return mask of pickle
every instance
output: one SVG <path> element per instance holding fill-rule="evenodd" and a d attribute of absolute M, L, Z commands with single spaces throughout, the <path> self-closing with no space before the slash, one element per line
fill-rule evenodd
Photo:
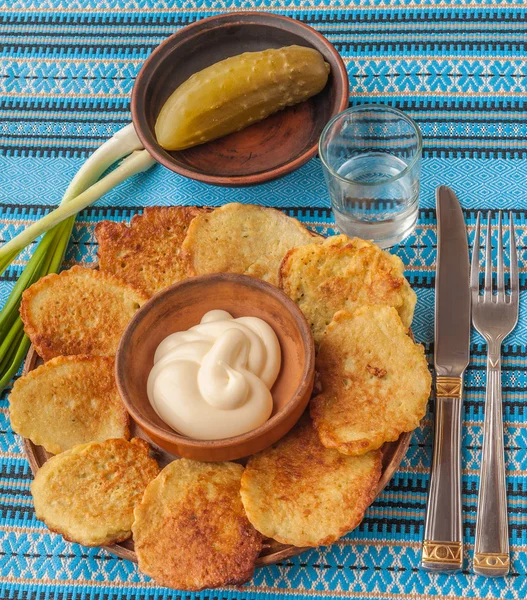
<path fill-rule="evenodd" d="M 246 53 L 225 59 L 194 74 L 174 91 L 162 108 L 155 124 L 155 130 L 158 143 L 167 150 L 180 150 L 210 141 L 242 129 L 284 108 L 304 101 L 320 92 L 326 85 L 330 69 L 320 53 L 313 49 L 294 45 L 277 49 Z"/>

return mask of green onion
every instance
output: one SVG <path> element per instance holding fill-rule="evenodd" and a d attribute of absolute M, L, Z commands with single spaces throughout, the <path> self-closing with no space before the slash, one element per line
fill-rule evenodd
<path fill-rule="evenodd" d="M 0 265 L 4 261 L 4 257 L 11 256 L 13 252 L 19 252 L 47 230 L 92 204 L 107 192 L 132 175 L 146 170 L 152 166 L 155 161 L 147 151 L 135 151 L 121 163 L 116 169 L 73 199 L 64 203 L 31 225 L 0 248 Z"/>
<path fill-rule="evenodd" d="M 131 124 L 118 132 L 91 155 L 78 172 L 67 188 L 60 206 L 26 229 L 0 248 L 0 275 L 9 266 L 20 252 L 43 233 L 45 234 L 21 274 L 0 314 L 0 391 L 4 389 L 18 370 L 30 346 L 30 341 L 24 333 L 19 314 L 19 309 L 23 292 L 40 278 L 50 273 L 58 272 L 62 263 L 77 213 L 100 198 L 105 193 L 129 177 L 150 168 L 156 161 L 144 150 Z M 124 159 L 116 169 L 98 181 L 102 174 L 117 161 Z"/>

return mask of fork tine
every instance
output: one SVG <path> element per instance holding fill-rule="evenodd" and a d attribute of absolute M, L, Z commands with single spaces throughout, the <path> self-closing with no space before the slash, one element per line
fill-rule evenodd
<path fill-rule="evenodd" d="M 503 212 L 499 211 L 498 216 L 498 226 L 497 249 L 497 281 L 498 301 L 503 301 L 505 297 L 504 272 L 503 242 L 502 229 L 502 213 Z"/>
<path fill-rule="evenodd" d="M 487 233 L 486 237 L 485 260 L 485 267 L 484 296 L 492 296 L 492 232 L 491 215 L 491 211 L 488 211 L 487 216 Z"/>
<path fill-rule="evenodd" d="M 475 232 L 472 250 L 472 254 L 470 278 L 470 287 L 472 291 L 473 298 L 479 295 L 479 266 L 480 244 L 480 230 L 481 212 L 478 212 L 477 216 Z"/>
<path fill-rule="evenodd" d="M 519 285 L 518 262 L 516 243 L 514 221 L 512 211 L 509 212 L 510 232 L 510 279 L 511 297 L 511 301 L 517 301 L 519 293 Z"/>

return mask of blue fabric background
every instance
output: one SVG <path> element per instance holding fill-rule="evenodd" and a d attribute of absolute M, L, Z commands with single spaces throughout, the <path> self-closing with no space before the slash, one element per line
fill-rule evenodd
<path fill-rule="evenodd" d="M 3 242 L 58 203 L 63 191 L 86 155 L 129 120 L 129 93 L 143 60 L 161 40 L 186 24 L 205 16 L 235 9 L 269 10 L 292 16 L 317 28 L 333 42 L 344 57 L 350 77 L 352 103 L 383 102 L 405 110 L 420 123 L 425 138 L 419 227 L 413 236 L 395 250 L 408 266 L 407 274 L 419 297 L 414 328 L 416 338 L 432 352 L 436 229 L 433 191 L 438 184 L 452 185 L 463 205 L 472 240 L 476 209 L 512 208 L 518 225 L 522 291 L 526 288 L 525 259 L 527 220 L 527 63 L 526 59 L 527 9 L 523 1 L 447 0 L 195 0 L 187 2 L 147 0 L 0 0 L 0 236 Z M 392 598 L 525 598 L 527 594 L 527 492 L 526 379 L 527 327 L 523 293 L 519 326 L 505 344 L 503 378 L 512 568 L 508 578 L 493 580 L 471 574 L 485 383 L 485 348 L 478 337 L 473 338 L 471 367 L 467 375 L 463 448 L 463 486 L 466 569 L 459 575 L 431 575 L 418 570 L 431 448 L 431 416 L 425 417 L 395 478 L 368 512 L 362 525 L 339 543 L 257 571 L 251 583 L 239 590 L 224 589 L 192 595 L 159 588 L 131 564 L 98 549 L 89 549 L 65 542 L 35 519 L 29 489 L 31 475 L 18 438 L 11 432 L 6 393 L 0 403 L 0 598 L 69 600 L 182 598 L 192 596 L 206 600 L 271 600 L 281 594 L 304 600 L 309 597 Z M 238 190 L 209 187 L 184 179 L 159 167 L 128 181 L 78 217 L 66 263 L 92 263 L 95 258 L 93 224 L 102 219 L 127 219 L 146 205 L 194 204 L 217 205 L 231 201 L 251 202 L 280 207 L 323 232 L 332 232 L 332 216 L 318 158 L 294 174 L 260 187 Z M 27 250 L 0 279 L 0 305 L 4 301 L 32 249 Z"/>

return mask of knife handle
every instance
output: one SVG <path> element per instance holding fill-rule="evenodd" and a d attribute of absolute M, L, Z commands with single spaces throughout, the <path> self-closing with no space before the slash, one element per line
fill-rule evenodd
<path fill-rule="evenodd" d="M 428 497 L 421 565 L 426 571 L 445 572 L 454 572 L 462 569 L 463 562 L 462 512 L 461 489 L 461 432 L 462 426 L 461 417 L 463 382 L 463 377 L 450 377 L 436 376 L 436 401 L 433 457 Z"/>

